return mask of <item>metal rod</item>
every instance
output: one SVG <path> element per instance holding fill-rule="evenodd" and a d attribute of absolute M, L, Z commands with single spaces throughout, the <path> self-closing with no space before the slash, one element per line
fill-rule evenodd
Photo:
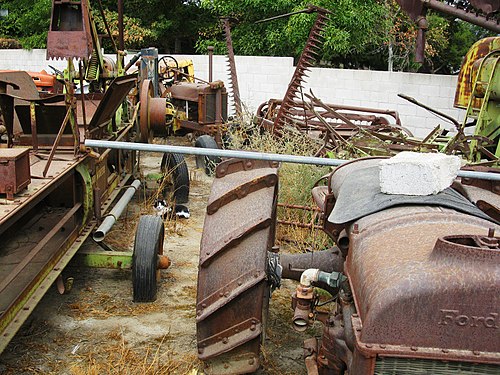
<path fill-rule="evenodd" d="M 103 221 L 99 228 L 94 232 L 93 238 L 96 242 L 100 242 L 104 239 L 106 235 L 116 222 L 127 206 L 138 188 L 140 187 L 140 180 L 134 180 L 130 187 L 126 191 L 110 212 Z"/>
<path fill-rule="evenodd" d="M 85 146 L 89 147 L 108 148 L 165 153 L 175 153 L 193 155 L 212 156 L 258 160 L 303 164 L 329 166 L 338 166 L 350 161 L 348 160 L 291 155 L 287 155 L 267 153 L 251 151 L 229 150 L 214 149 L 180 146 L 124 142 L 109 141 L 86 139 Z M 500 181 L 500 173 L 469 171 L 459 170 L 458 177 L 481 179 L 485 180 Z"/>
<path fill-rule="evenodd" d="M 255 24 L 262 23 L 278 19 L 289 17 L 293 15 L 304 13 L 309 13 L 309 14 L 315 11 L 316 11 L 316 7 L 310 6 L 308 8 L 301 10 L 284 14 L 279 15 L 272 17 L 260 20 L 255 22 Z"/>
<path fill-rule="evenodd" d="M 72 108 L 68 107 L 66 114 L 59 130 L 51 150 L 45 167 L 43 173 L 43 177 L 46 177 L 46 175 L 48 171 L 51 164 L 53 158 L 57 149 L 61 138 L 63 134 L 67 124 L 69 121 Z"/>
<path fill-rule="evenodd" d="M 120 51 L 124 51 L 125 47 L 124 46 L 124 34 L 123 13 L 123 0 L 118 0 L 118 18 L 119 42 L 119 47 L 118 47 Z"/>
<path fill-rule="evenodd" d="M 398 96 L 408 101 L 429 111 L 430 112 L 435 114 L 449 121 L 455 125 L 456 129 L 460 129 L 460 125 L 458 121 L 452 117 L 446 114 L 426 105 L 409 96 L 399 92 Z"/>
<path fill-rule="evenodd" d="M 214 47 L 212 46 L 208 46 L 207 49 L 208 51 L 209 63 L 208 74 L 209 72 L 208 82 L 213 82 L 213 57 Z"/>

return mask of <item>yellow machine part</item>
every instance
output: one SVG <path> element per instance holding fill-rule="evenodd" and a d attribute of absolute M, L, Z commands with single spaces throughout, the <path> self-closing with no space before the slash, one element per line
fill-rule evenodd
<path fill-rule="evenodd" d="M 477 42 L 470 48 L 463 61 L 458 78 L 458 82 L 455 96 L 454 105 L 457 108 L 467 109 L 470 101 L 473 87 L 477 76 L 477 72 L 480 65 L 480 60 L 490 53 L 492 51 L 500 49 L 500 37 L 488 37 Z M 483 99 L 476 97 L 471 105 L 475 108 L 481 108 Z M 492 84 L 499 85 L 499 82 L 492 82 Z"/>
<path fill-rule="evenodd" d="M 182 60 L 178 60 L 178 68 L 181 73 L 182 74 L 178 77 L 179 81 L 194 83 L 194 65 L 192 59 L 186 59 Z M 177 67 L 175 61 L 168 61 L 167 64 L 169 69 L 176 69 Z M 160 72 L 164 74 L 166 70 L 164 66 L 160 68 Z"/>

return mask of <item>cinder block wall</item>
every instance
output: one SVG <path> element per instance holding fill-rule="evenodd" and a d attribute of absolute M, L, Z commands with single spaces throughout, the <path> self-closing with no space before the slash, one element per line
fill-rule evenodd
<path fill-rule="evenodd" d="M 330 103 L 395 110 L 399 111 L 403 125 L 419 137 L 423 137 L 438 124 L 447 129 L 452 129 L 453 125 L 398 97 L 397 93 L 404 93 L 459 120 L 463 118 L 464 110 L 453 109 L 453 101 L 457 80 L 455 76 L 361 70 L 313 68 L 304 86 L 307 93 L 311 88 L 315 95 L 326 103 Z M 236 61 L 241 98 L 248 110 L 254 112 L 261 103 L 271 98 L 282 98 L 294 71 L 293 59 L 288 57 L 271 57 L 237 56 Z M 66 68 L 66 62 L 62 60 L 47 61 L 45 57 L 46 50 L 0 50 L 0 69 L 10 69 L 39 71 L 44 69 L 50 72 L 49 64 L 59 69 Z M 177 59 L 189 58 L 193 60 L 196 77 L 208 81 L 208 56 L 200 55 L 173 55 Z M 223 56 L 214 56 L 213 66 L 214 66 L 213 76 L 215 80 L 219 79 L 229 86 L 227 57 Z"/>

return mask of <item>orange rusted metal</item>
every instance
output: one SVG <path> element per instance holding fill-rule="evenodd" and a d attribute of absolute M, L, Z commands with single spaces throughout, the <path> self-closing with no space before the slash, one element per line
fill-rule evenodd
<path fill-rule="evenodd" d="M 171 262 L 168 256 L 162 255 L 161 254 L 158 258 L 158 269 L 166 269 L 170 267 L 171 263 Z"/>

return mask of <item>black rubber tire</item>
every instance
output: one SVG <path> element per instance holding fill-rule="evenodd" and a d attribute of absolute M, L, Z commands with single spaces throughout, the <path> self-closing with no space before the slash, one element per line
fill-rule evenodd
<path fill-rule="evenodd" d="M 212 176 L 214 173 L 216 166 L 221 162 L 221 158 L 216 156 L 204 156 L 200 155 L 196 157 L 196 164 L 197 168 L 203 168 L 207 175 Z M 195 147 L 216 149 L 220 149 L 218 145 L 213 137 L 205 134 L 197 138 L 195 143 Z"/>
<path fill-rule="evenodd" d="M 165 184 L 165 188 L 163 192 L 163 196 L 166 200 L 170 189 L 172 192 L 175 203 L 182 204 L 189 202 L 189 194 L 190 184 L 188 167 L 182 154 L 178 154 L 164 153 L 161 164 L 161 170 L 165 178 L 170 179 L 172 184 Z"/>
<path fill-rule="evenodd" d="M 240 160 L 239 172 L 228 165 L 236 159 L 230 159 L 221 163 L 213 183 L 211 194 L 209 198 L 200 248 L 200 262 L 198 270 L 197 301 L 197 341 L 199 358 L 205 362 L 205 374 L 237 374 L 257 371 L 260 362 L 259 356 L 265 332 L 270 291 L 267 274 L 268 254 L 274 244 L 276 224 L 277 191 L 278 185 L 277 169 L 261 162 L 249 169 L 248 162 Z M 266 181 L 257 185 L 254 181 Z M 221 176 L 224 172 L 230 170 L 228 174 Z"/>
<path fill-rule="evenodd" d="M 159 216 L 149 215 L 145 215 L 140 218 L 136 232 L 132 260 L 133 302 L 152 302 L 156 300 L 157 294 L 157 284 L 159 279 L 158 256 L 163 253 L 164 225 L 162 220 Z"/>

